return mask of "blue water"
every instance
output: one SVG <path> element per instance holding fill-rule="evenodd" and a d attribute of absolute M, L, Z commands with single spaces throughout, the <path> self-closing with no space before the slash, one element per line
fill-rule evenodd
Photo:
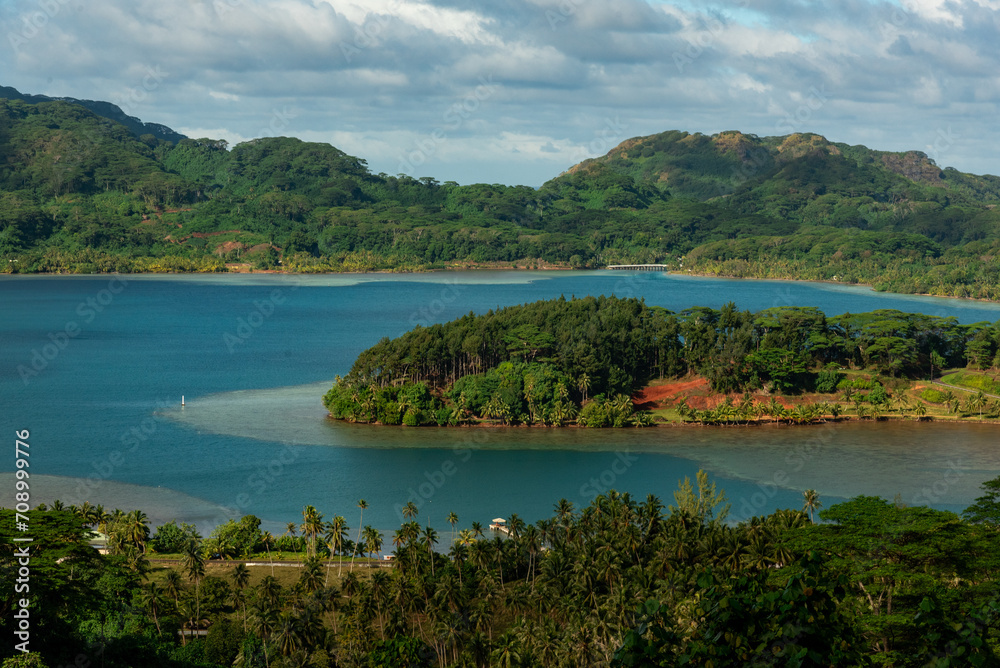
<path fill-rule="evenodd" d="M 575 430 L 411 430 L 332 424 L 324 418 L 319 396 L 335 375 L 346 373 L 357 354 L 381 338 L 398 336 L 416 324 L 447 321 L 469 312 L 549 298 L 605 294 L 640 297 L 675 311 L 694 305 L 718 307 L 729 301 L 749 310 L 785 305 L 818 306 L 829 315 L 886 308 L 954 316 L 964 323 L 1000 320 L 1000 304 L 879 294 L 863 288 L 790 282 L 738 281 L 630 273 L 478 272 L 408 276 L 379 275 L 298 277 L 276 276 L 0 277 L 0 393 L 5 433 L 30 429 L 32 474 L 92 478 L 91 485 L 63 500 L 79 502 L 122 483 L 171 489 L 216 505 L 260 516 L 271 529 L 299 519 L 304 504 L 357 521 L 357 499 L 367 499 L 364 522 L 387 532 L 399 525 L 396 509 L 410 499 L 421 505 L 420 519 L 448 532 L 447 512 L 458 512 L 461 526 L 516 512 L 529 522 L 547 516 L 561 496 L 581 505 L 610 485 L 641 498 L 652 492 L 669 502 L 678 480 L 706 466 L 735 501 L 757 499 L 744 508 L 758 512 L 801 505 L 801 490 L 811 485 L 826 494 L 826 505 L 853 493 L 899 494 L 919 500 L 920 490 L 938 482 L 932 505 L 960 510 L 974 497 L 978 483 L 1000 470 L 992 456 L 993 428 L 956 427 L 895 453 L 896 428 L 834 431 L 809 466 L 792 472 L 785 449 L 810 437 L 807 430 L 657 430 L 606 432 Z M 877 472 L 823 474 L 851 453 L 863 464 L 866 451 L 877 447 L 881 464 Z M 944 482 L 948 456 L 962 456 L 960 482 Z M 0 471 L 13 471 L 13 457 L 3 457 Z M 180 512 L 179 517 L 209 523 L 205 516 Z M 778 471 L 791 474 L 771 483 Z"/>

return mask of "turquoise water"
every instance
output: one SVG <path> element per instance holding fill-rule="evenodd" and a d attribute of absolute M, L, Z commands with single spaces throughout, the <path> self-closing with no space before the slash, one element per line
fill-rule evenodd
<path fill-rule="evenodd" d="M 149 504 L 161 503 L 153 490 L 176 492 L 172 500 L 195 498 L 188 513 L 179 501 L 149 513 L 159 519 L 175 516 L 209 526 L 208 508 L 258 514 L 272 530 L 299 518 L 303 504 L 312 503 L 329 517 L 340 513 L 356 523 L 358 498 L 369 501 L 364 521 L 386 532 L 398 526 L 397 508 L 411 499 L 421 507 L 420 519 L 448 532 L 447 512 L 457 512 L 462 526 L 516 513 L 530 521 L 547 516 L 561 496 L 581 506 L 610 485 L 643 498 L 650 492 L 668 500 L 679 479 L 707 467 L 728 491 L 737 516 L 801 504 L 801 489 L 818 488 L 826 505 L 859 493 L 899 495 L 906 501 L 960 510 L 975 497 L 979 483 L 1000 473 L 1000 462 L 994 454 L 995 428 L 977 425 L 847 425 L 834 428 L 674 429 L 611 431 L 524 429 L 413 430 L 338 424 L 325 420 L 320 398 L 336 374 L 346 373 L 357 354 L 384 336 L 395 337 L 417 324 L 448 321 L 465 313 L 564 295 L 619 294 L 676 310 L 695 305 L 720 306 L 729 301 L 749 310 L 785 305 L 819 306 L 829 315 L 886 308 L 954 316 L 965 322 L 1000 319 L 1000 305 L 975 302 L 890 295 L 842 285 L 712 279 L 614 272 L 471 272 L 429 275 L 281 276 L 0 277 L 0 386 L 4 430 L 30 429 L 33 474 L 90 479 L 56 486 L 65 503 L 122 498 L 136 504 L 136 486 L 150 488 Z M 13 470 L 13 457 L 0 458 L 0 472 Z"/>

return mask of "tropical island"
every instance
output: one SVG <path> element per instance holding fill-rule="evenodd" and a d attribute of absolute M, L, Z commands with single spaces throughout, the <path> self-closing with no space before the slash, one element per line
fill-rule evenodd
<path fill-rule="evenodd" d="M 982 483 L 982 495 L 961 514 L 865 495 L 825 507 L 815 490 L 804 491 L 803 506 L 733 521 L 725 492 L 700 471 L 695 480 L 681 481 L 668 507 L 653 493 L 642 500 L 611 490 L 579 508 L 565 498 L 555 501 L 552 514 L 531 524 L 512 514 L 498 533 L 449 512 L 450 531 L 440 533 L 411 506 L 391 539 L 391 560 L 375 558 L 390 546 L 381 532 L 365 524 L 366 501 L 340 511 L 358 519 L 358 524 L 308 505 L 279 537 L 261 528 L 260 518 L 249 515 L 217 525 L 204 537 L 192 526 L 170 522 L 153 529 L 142 510 L 109 512 L 98 506 L 41 505 L 22 514 L 31 531 L 29 608 L 9 586 L 0 595 L 0 667 L 20 668 L 161 666 L 167 668 L 327 668 L 347 665 L 362 668 L 642 666 L 740 668 L 749 665 L 796 666 L 998 666 L 997 539 L 1000 516 L 1000 477 Z M 0 541 L 0 569 L 12 584 L 22 544 Z M 17 535 L 14 510 L 0 508 L 0 535 Z M 17 626 L 20 611 L 29 610 L 28 632 Z"/>
<path fill-rule="evenodd" d="M 995 270 L 1000 244 L 1000 179 L 939 167 L 921 151 L 889 152 L 838 143 L 808 132 L 769 138 L 733 131 L 710 135 L 673 131 L 627 140 L 601 157 L 572 166 L 538 188 L 519 185 L 441 183 L 434 178 L 371 173 L 365 161 L 328 145 L 284 137 L 258 138 L 232 147 L 222 140 L 186 138 L 168 128 L 131 119 L 113 105 L 45 99 L 0 89 L 0 271 L 10 273 L 203 272 L 246 271 L 324 272 L 419 271 L 454 268 L 601 268 L 612 264 L 660 263 L 677 272 L 733 277 L 821 280 L 872 285 L 876 290 L 989 299 L 1000 299 L 1000 281 Z"/>
<path fill-rule="evenodd" d="M 666 423 L 732 424 L 801 423 L 843 419 L 992 419 L 1000 417 L 1000 323 L 959 324 L 955 318 L 885 310 L 828 317 L 815 307 L 775 307 L 752 313 L 728 304 L 720 309 L 695 307 L 674 313 L 636 298 L 600 297 L 543 301 L 468 315 L 448 323 L 418 327 L 395 339 L 384 338 L 359 356 L 347 375 L 338 378 L 323 400 L 333 419 L 384 425 L 518 425 L 604 427 L 640 427 Z"/>

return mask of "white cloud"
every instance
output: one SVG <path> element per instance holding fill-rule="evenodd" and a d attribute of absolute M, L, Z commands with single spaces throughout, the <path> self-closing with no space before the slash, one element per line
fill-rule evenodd
<path fill-rule="evenodd" d="M 627 129 L 620 138 L 672 129 L 708 132 L 734 128 L 762 134 L 778 134 L 805 104 L 794 129 L 822 132 L 839 141 L 882 143 L 878 148 L 918 148 L 933 142 L 933 130 L 951 124 L 966 140 L 957 142 L 949 156 L 960 169 L 999 172 L 988 147 L 1000 143 L 1000 131 L 994 123 L 1000 98 L 999 0 L 866 0 L 859 2 L 756 0 L 747 8 L 742 0 L 644 2 L 640 0 L 522 0 L 472 4 L 455 0 L 104 0 L 100 3 L 56 3 L 60 9 L 28 40 L 0 40 L 1 83 L 29 92 L 119 101 L 132 114 L 195 136 L 213 135 L 231 141 L 277 133 L 330 142 L 391 174 L 417 141 L 444 127 L 447 137 L 426 159 L 423 174 L 462 181 L 523 182 L 527 173 L 539 183 L 602 146 L 608 119 Z M 16 31 L 24 15 L 39 11 L 37 0 L 9 0 L 0 6 L 0 22 Z M 493 81 L 488 96 L 477 95 L 483 77 Z M 823 105 L 810 100 L 814 90 L 825 91 Z M 150 70 L 164 74 L 150 83 Z"/>

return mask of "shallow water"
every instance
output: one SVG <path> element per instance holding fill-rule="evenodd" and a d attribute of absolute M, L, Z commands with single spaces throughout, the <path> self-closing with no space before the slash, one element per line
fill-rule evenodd
<path fill-rule="evenodd" d="M 364 522 L 387 532 L 399 525 L 398 507 L 411 499 L 421 507 L 419 519 L 447 532 L 447 512 L 457 511 L 462 526 L 515 512 L 530 521 L 547 516 L 561 496 L 581 506 L 610 485 L 642 498 L 653 492 L 668 501 L 679 479 L 706 467 L 727 490 L 737 516 L 801 504 L 801 489 L 819 489 L 825 505 L 863 492 L 960 510 L 975 498 L 979 483 L 1000 474 L 1000 460 L 994 455 L 995 427 L 981 425 L 849 424 L 832 427 L 698 428 L 603 431 L 572 429 L 406 429 L 340 424 L 326 419 L 320 400 L 335 375 L 346 373 L 357 354 L 384 336 L 397 336 L 417 324 L 446 321 L 469 312 L 561 296 L 618 293 L 676 310 L 695 305 L 720 306 L 729 301 L 751 310 L 783 305 L 819 306 L 829 315 L 886 308 L 955 316 L 963 322 L 1000 319 L 1000 304 L 882 294 L 852 286 L 765 281 L 738 281 L 620 272 L 458 272 L 415 275 L 286 276 L 274 275 L 140 276 L 113 283 L 111 277 L 2 277 L 0 281 L 0 395 L 5 399 L 4 429 L 31 429 L 32 474 L 77 477 L 140 486 L 120 496 L 122 506 L 165 504 L 147 489 L 167 489 L 197 500 L 166 510 L 209 527 L 205 508 L 257 513 L 272 530 L 298 518 L 305 503 L 357 522 L 357 499 L 367 498 Z M 3 458 L 0 471 L 13 471 L 13 458 Z"/>

